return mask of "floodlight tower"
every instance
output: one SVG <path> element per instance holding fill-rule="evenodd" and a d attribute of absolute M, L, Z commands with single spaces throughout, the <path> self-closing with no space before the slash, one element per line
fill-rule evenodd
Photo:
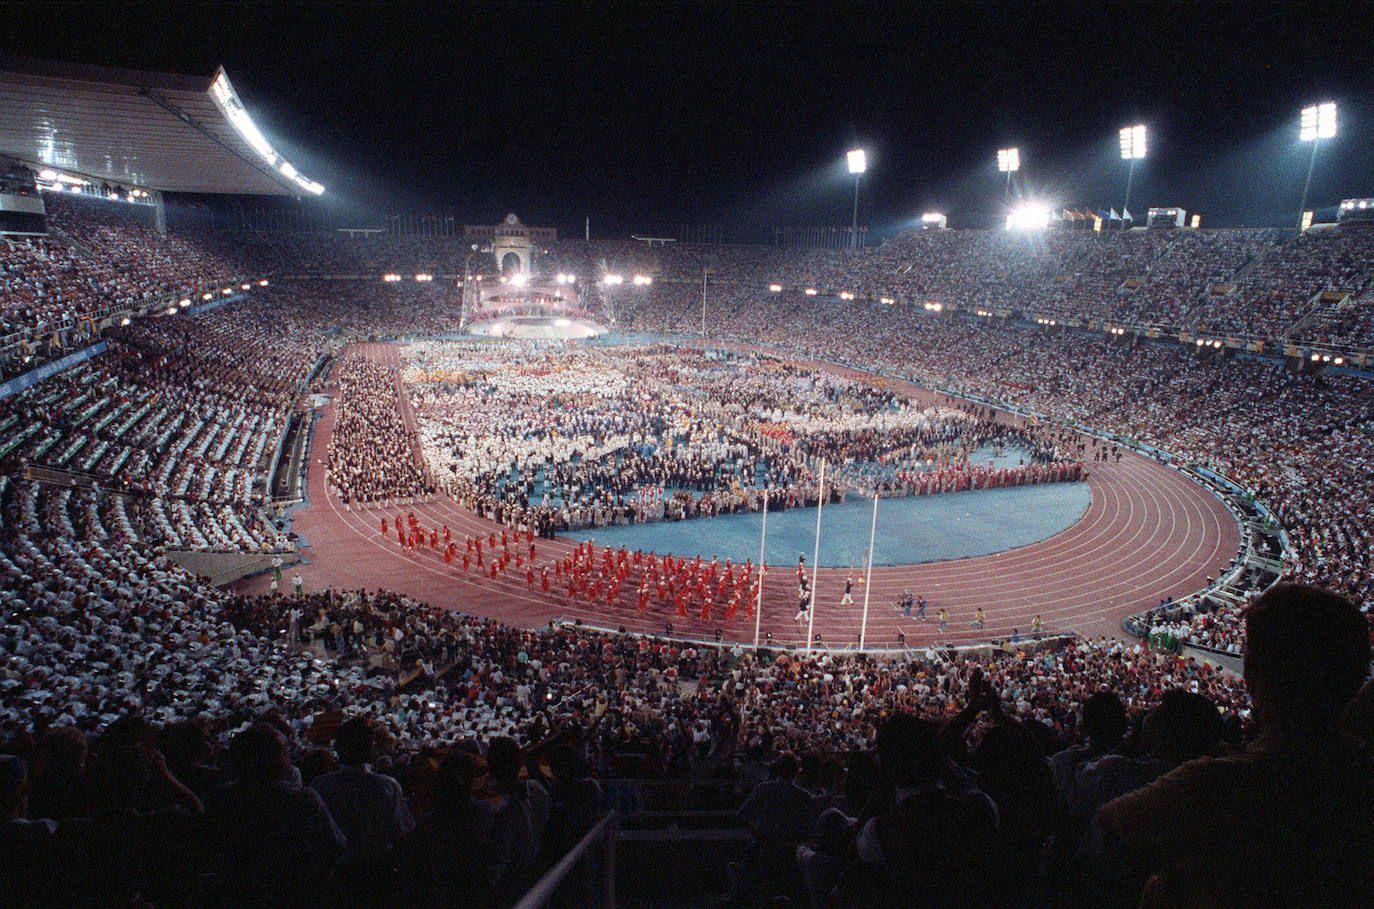
<path fill-rule="evenodd" d="M 1012 175 L 1020 170 L 1019 148 L 1015 147 L 998 150 L 997 157 L 998 171 L 1006 174 L 1006 186 L 1004 200 L 1009 204 Z"/>
<path fill-rule="evenodd" d="M 1300 140 L 1312 143 L 1312 149 L 1299 212 L 1299 230 L 1304 229 L 1305 212 L 1318 149 L 1321 140 L 1335 137 L 1337 130 L 1337 108 L 1335 102 L 1324 102 L 1306 107 L 1301 111 L 1300 126 Z"/>
<path fill-rule="evenodd" d="M 848 151 L 847 156 L 848 172 L 854 176 L 854 192 L 853 211 L 850 249 L 858 248 L 857 217 L 860 178 L 866 171 L 867 164 L 865 148 L 859 148 Z"/>
<path fill-rule="evenodd" d="M 1119 138 L 1121 157 L 1129 162 L 1128 177 L 1122 215 L 1123 230 L 1125 225 L 1133 179 L 1133 175 L 1136 161 L 1146 157 L 1147 147 L 1147 131 L 1144 125 L 1129 126 L 1119 130 Z"/>

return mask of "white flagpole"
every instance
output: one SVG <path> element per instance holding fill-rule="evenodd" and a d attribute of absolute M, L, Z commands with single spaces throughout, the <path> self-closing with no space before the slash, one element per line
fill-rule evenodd
<path fill-rule="evenodd" d="M 822 457 L 819 478 L 817 520 L 814 552 L 811 573 L 811 587 L 808 614 L 806 650 L 808 656 L 812 651 L 814 638 L 813 633 L 816 605 L 816 599 L 819 577 L 819 570 L 818 566 L 822 512 L 824 501 L 824 488 L 826 465 L 826 460 Z"/>
<path fill-rule="evenodd" d="M 762 527 L 761 532 L 758 589 L 755 612 L 754 647 L 756 651 L 759 647 L 761 619 L 761 612 L 764 576 L 764 567 L 766 563 L 766 528 L 768 509 L 768 498 L 766 489 L 763 496 Z"/>
<path fill-rule="evenodd" d="M 869 601 L 872 585 L 871 581 L 874 550 L 876 535 L 876 522 L 878 506 L 878 495 L 876 489 L 874 493 L 867 567 L 862 617 L 861 632 L 859 647 L 862 652 L 866 645 L 866 629 L 869 610 Z"/>

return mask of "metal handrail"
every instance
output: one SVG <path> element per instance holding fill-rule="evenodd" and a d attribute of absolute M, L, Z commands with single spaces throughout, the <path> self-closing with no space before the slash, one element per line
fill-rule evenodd
<path fill-rule="evenodd" d="M 583 838 L 534 884 L 515 905 L 513 909 L 540 909 L 548 903 L 571 871 L 596 842 L 601 841 L 607 850 L 605 901 L 607 907 L 614 907 L 614 846 L 618 815 L 613 811 L 605 816 L 586 833 Z"/>

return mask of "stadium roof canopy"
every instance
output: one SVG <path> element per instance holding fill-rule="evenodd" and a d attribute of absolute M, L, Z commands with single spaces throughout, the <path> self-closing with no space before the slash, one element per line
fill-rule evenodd
<path fill-rule="evenodd" d="M 184 76 L 0 56 L 0 153 L 30 164 L 113 183 L 171 192 L 292 195 L 319 194 L 325 188 L 303 176 L 275 150 L 250 119 L 222 68 L 212 77 Z"/>

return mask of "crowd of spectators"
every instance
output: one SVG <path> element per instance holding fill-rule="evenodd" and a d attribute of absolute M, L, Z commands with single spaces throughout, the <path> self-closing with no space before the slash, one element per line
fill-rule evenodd
<path fill-rule="evenodd" d="M 1295 848 L 1303 860 L 1265 871 L 1264 887 L 1320 887 L 1321 905 L 1361 905 L 1371 883 L 1357 862 L 1339 875 L 1301 850 L 1370 846 L 1368 719 L 1349 703 L 1368 674 L 1368 632 L 1353 605 L 1323 592 L 1281 587 L 1252 608 L 1248 695 L 1235 676 L 1138 645 L 1087 640 L 1039 649 L 956 655 L 937 651 L 890 661 L 851 656 L 760 655 L 558 627 L 526 631 L 423 606 L 377 591 L 244 599 L 197 587 L 186 575 L 126 573 L 135 592 L 101 588 L 98 571 L 58 575 L 67 586 L 96 581 L 78 600 L 41 588 L 8 622 L 4 703 L 7 891 L 27 906 L 139 898 L 172 905 L 314 903 L 327 896 L 348 904 L 449 904 L 444 888 L 463 873 L 465 904 L 509 904 L 614 801 L 632 810 L 644 794 L 594 782 L 626 777 L 757 786 L 739 811 L 755 842 L 733 870 L 732 898 L 747 906 L 784 894 L 839 905 L 1131 904 L 1148 874 L 1150 906 L 1173 904 L 1160 888 L 1255 888 L 1220 842 Z M 1314 811 L 1303 774 L 1326 780 L 1320 813 L 1291 830 L 1272 821 Z M 417 684 L 406 687 L 394 662 L 404 650 L 416 655 Z M 51 549 L 30 521 L 31 547 Z"/>
<path fill-rule="evenodd" d="M 400 501 L 434 493 L 435 485 L 428 472 L 419 461 L 414 430 L 407 425 L 401 411 L 400 369 L 396 365 L 377 362 L 366 356 L 357 355 L 345 358 L 333 374 L 337 384 L 337 418 L 327 454 L 327 482 L 345 504 Z"/>

